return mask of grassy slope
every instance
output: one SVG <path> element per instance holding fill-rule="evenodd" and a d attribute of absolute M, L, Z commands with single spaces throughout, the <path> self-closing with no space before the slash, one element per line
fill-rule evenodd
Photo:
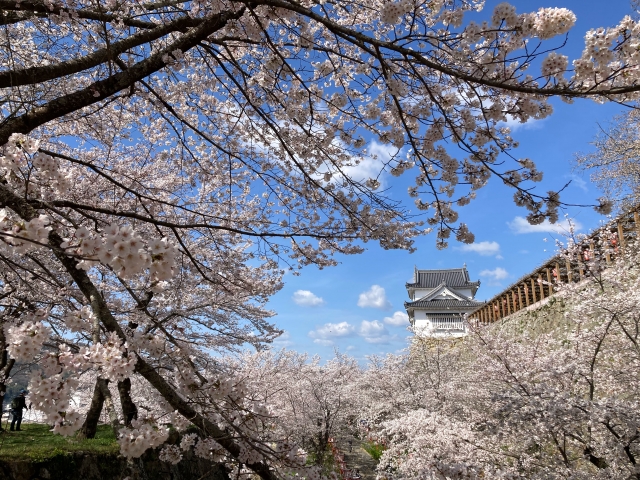
<path fill-rule="evenodd" d="M 74 437 L 64 437 L 50 432 L 48 425 L 36 424 L 23 424 L 21 432 L 0 432 L 0 460 L 7 461 L 31 461 L 40 462 L 57 456 L 75 452 L 83 452 L 93 454 L 117 454 L 119 447 L 116 442 L 114 434 L 109 425 L 99 425 L 95 439 L 88 439 L 79 440 Z"/>

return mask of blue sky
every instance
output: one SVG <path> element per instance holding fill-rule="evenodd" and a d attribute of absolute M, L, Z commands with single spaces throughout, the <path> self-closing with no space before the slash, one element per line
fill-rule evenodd
<path fill-rule="evenodd" d="M 271 299 L 269 307 L 277 313 L 272 321 L 286 332 L 275 345 L 320 355 L 324 358 L 332 357 L 335 347 L 362 360 L 368 355 L 396 352 L 406 347 L 409 333 L 406 329 L 403 304 L 407 299 L 404 283 L 412 277 L 414 265 L 420 268 L 460 268 L 465 262 L 473 280 L 479 279 L 482 283 L 476 297 L 480 300 L 488 299 L 554 253 L 554 239 L 562 236 L 556 232 L 532 228 L 523 221 L 526 211 L 515 206 L 512 200 L 513 191 L 504 187 L 496 180 L 478 192 L 478 198 L 468 206 L 460 210 L 460 217 L 476 235 L 476 243 L 471 249 L 452 241 L 446 251 L 435 249 L 435 235 L 430 235 L 416 241 L 417 251 L 413 254 L 403 251 L 386 251 L 370 242 L 364 255 L 338 257 L 339 266 L 322 270 L 312 267 L 305 268 L 300 276 L 286 275 L 284 288 Z M 572 171 L 571 160 L 577 152 L 590 151 L 590 144 L 600 125 L 604 126 L 624 108 L 614 104 L 601 105 L 585 100 L 569 105 L 554 100 L 554 115 L 542 121 L 515 126 L 512 130 L 514 138 L 520 142 L 520 147 L 514 152 L 517 157 L 530 157 L 544 173 L 544 180 L 538 187 L 541 192 L 562 187 L 568 180 L 573 180 L 561 197 L 567 203 L 593 203 L 600 194 L 587 177 Z M 588 29 L 615 25 L 627 14 L 631 13 L 628 0 L 600 1 L 551 1 L 528 0 L 512 2 L 520 12 L 534 11 L 541 7 L 557 6 L 571 9 L 577 16 L 576 26 L 571 30 L 568 43 L 563 52 L 572 59 L 579 56 L 583 47 L 583 36 Z M 596 227 L 604 218 L 588 208 L 570 208 L 565 211 L 585 232 Z M 480 17 L 488 20 L 496 2 L 489 1 Z M 394 197 L 406 199 L 406 187 L 392 191 Z"/>

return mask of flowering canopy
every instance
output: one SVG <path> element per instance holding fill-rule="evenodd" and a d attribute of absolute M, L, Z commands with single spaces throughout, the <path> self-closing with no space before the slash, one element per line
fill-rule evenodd
<path fill-rule="evenodd" d="M 431 230 L 403 204 L 381 192 L 381 174 L 414 171 L 415 183 L 408 191 L 418 210 L 432 212 L 426 221 L 438 231 L 438 245 L 444 248 L 452 231 L 461 242 L 473 242 L 473 235 L 459 219 L 455 207 L 467 204 L 494 174 L 515 190 L 515 203 L 530 209 L 529 222 L 556 221 L 559 193 L 536 194 L 529 185 L 543 177 L 529 158 L 500 163 L 497 156 L 517 145 L 500 123 L 510 117 L 523 121 L 550 115 L 549 96 L 628 102 L 638 96 L 638 24 L 628 16 L 616 27 L 588 32 L 583 56 L 571 62 L 554 48 L 549 54 L 530 45 L 567 34 L 576 19 L 566 8 L 546 8 L 523 14 L 507 3 L 499 4 L 485 23 L 463 25 L 464 13 L 483 7 L 479 0 L 337 2 L 288 0 L 183 2 L 0 0 L 2 121 L 0 127 L 2 180 L 0 184 L 0 261 L 6 334 L 0 340 L 15 359 L 32 357 L 43 348 L 42 369 L 32 378 L 32 391 L 57 391 L 55 399 L 42 394 L 40 406 L 64 434 L 81 426 L 68 401 L 73 386 L 67 374 L 93 369 L 101 379 L 116 382 L 125 406 L 132 372 L 145 378 L 162 397 L 167 415 L 177 411 L 203 431 L 202 452 L 212 445 L 266 478 L 272 477 L 266 460 L 291 453 L 242 440 L 250 432 L 237 424 L 255 413 L 222 419 L 208 409 L 222 401 L 214 351 L 233 349 L 247 342 L 259 347 L 281 333 L 266 320 L 265 301 L 281 287 L 281 263 L 295 269 L 307 264 L 334 265 L 333 253 L 360 253 L 362 242 L 376 240 L 385 248 L 412 248 L 413 238 Z M 121 443 L 137 453 L 164 440 L 153 419 L 137 419 Z M 353 168 L 372 157 L 367 145 L 373 139 L 396 150 L 390 158 L 380 160 L 379 174 L 358 179 Z M 443 146 L 446 141 L 460 146 L 459 159 Z M 162 458 L 177 459 L 179 450 L 168 447 Z M 229 403 L 245 409 L 238 394 Z M 231 439 L 223 430 L 232 428 L 240 437 Z"/>

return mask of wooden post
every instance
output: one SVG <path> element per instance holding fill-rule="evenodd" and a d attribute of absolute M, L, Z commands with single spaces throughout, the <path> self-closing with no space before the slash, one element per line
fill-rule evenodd
<path fill-rule="evenodd" d="M 640 214 L 639 216 L 637 209 L 634 213 L 634 221 L 636 229 L 637 234 L 636 235 L 636 241 L 640 241 Z"/>
<path fill-rule="evenodd" d="M 620 221 L 617 223 L 618 237 L 618 242 L 621 254 L 625 246 L 624 235 L 623 225 Z"/>
<path fill-rule="evenodd" d="M 535 281 L 533 277 L 531 277 L 531 288 L 532 300 L 532 304 L 535 304 L 537 300 L 536 300 Z"/>
<path fill-rule="evenodd" d="M 529 296 L 529 289 L 526 283 L 523 283 L 525 300 L 525 303 L 527 307 L 530 305 Z"/>
<path fill-rule="evenodd" d="M 540 287 L 541 298 L 540 298 L 541 300 L 545 298 L 544 290 L 544 286 L 542 281 L 542 277 L 540 273 L 537 281 Z"/>
<path fill-rule="evenodd" d="M 570 261 L 569 259 L 566 260 L 567 278 L 567 283 L 569 283 L 573 282 L 573 274 Z"/>
<path fill-rule="evenodd" d="M 518 301 L 520 309 L 524 309 L 524 305 L 522 299 L 521 287 L 519 284 L 517 287 L 518 297 Z"/>
<path fill-rule="evenodd" d="M 520 310 L 520 307 L 517 302 L 516 297 L 517 299 L 514 289 L 512 289 L 511 292 L 511 296 L 513 307 L 513 313 L 515 313 Z"/>
<path fill-rule="evenodd" d="M 546 268 L 546 273 L 548 285 L 547 286 L 548 292 L 548 296 L 551 296 L 553 293 L 552 289 L 552 285 L 550 269 L 548 268 Z"/>
<path fill-rule="evenodd" d="M 558 261 L 557 263 L 556 261 L 555 265 L 556 279 L 556 283 L 562 283 L 561 276 L 561 274 Z"/>

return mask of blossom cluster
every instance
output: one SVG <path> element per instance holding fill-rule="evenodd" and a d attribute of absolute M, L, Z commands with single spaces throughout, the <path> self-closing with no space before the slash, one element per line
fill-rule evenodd
<path fill-rule="evenodd" d="M 139 330 L 134 330 L 128 340 L 130 347 L 138 351 L 146 351 L 152 355 L 159 355 L 164 351 L 165 343 L 164 339 L 161 336 L 150 333 L 145 333 Z"/>
<path fill-rule="evenodd" d="M 16 175 L 21 175 L 28 165 L 29 154 L 31 157 L 31 164 L 35 169 L 30 180 L 31 185 L 29 193 L 34 194 L 36 185 L 41 188 L 41 195 L 46 198 L 51 192 L 56 193 L 68 192 L 72 184 L 71 174 L 61 169 L 58 161 L 49 155 L 38 151 L 40 144 L 38 140 L 23 134 L 14 133 L 10 137 L 8 143 L 4 145 L 3 150 L 4 155 L 0 156 L 0 167 L 5 175 L 11 172 Z"/>
<path fill-rule="evenodd" d="M 91 327 L 91 323 L 94 317 L 94 314 L 89 306 L 84 306 L 79 310 L 72 310 L 67 312 L 62 318 L 63 321 L 70 330 L 76 332 L 87 330 Z"/>
<path fill-rule="evenodd" d="M 107 339 L 102 343 L 95 343 L 88 348 L 84 347 L 82 348 L 78 357 L 82 358 L 85 365 L 93 365 L 100 369 L 100 373 L 101 377 L 114 381 L 119 381 L 131 376 L 135 369 L 136 361 L 136 357 L 133 355 L 126 356 L 127 344 L 122 342 L 115 332 L 112 332 L 107 335 Z"/>
<path fill-rule="evenodd" d="M 103 230 L 102 236 L 95 235 L 85 227 L 77 228 L 73 235 L 74 242 L 70 239 L 63 243 L 63 247 L 85 258 L 77 267 L 88 270 L 96 263 L 100 262 L 113 268 L 115 272 L 123 278 L 131 278 L 148 269 L 152 281 L 165 281 L 170 279 L 174 276 L 177 266 L 176 262 L 177 248 L 169 243 L 166 238 L 156 239 L 146 242 L 134 232 L 132 226 L 120 226 L 113 224 Z"/>
<path fill-rule="evenodd" d="M 5 243 L 12 251 L 18 254 L 24 254 L 38 247 L 38 244 L 48 244 L 48 237 L 51 230 L 49 217 L 45 215 L 41 215 L 26 222 L 25 221 L 11 222 L 6 209 L 0 209 L 0 236 L 4 237 Z"/>
<path fill-rule="evenodd" d="M 165 445 L 161 450 L 159 454 L 159 459 L 164 462 L 175 464 L 179 463 L 182 459 L 182 454 L 179 447 L 174 445 Z"/>
<path fill-rule="evenodd" d="M 539 37 L 541 39 L 548 39 L 566 33 L 574 26 L 576 19 L 575 14 L 566 8 L 540 8 L 536 13 L 528 13 L 517 15 L 515 6 L 504 2 L 497 5 L 494 9 L 492 16 L 492 26 L 498 26 L 503 22 L 508 29 L 513 29 L 519 27 L 523 35 Z"/>
<path fill-rule="evenodd" d="M 549 77 L 562 75 L 566 71 L 568 64 L 568 57 L 565 56 L 556 52 L 552 52 L 543 60 L 541 69 L 544 76 Z"/>
<path fill-rule="evenodd" d="M 33 374 L 30 379 L 29 384 L 30 399 L 34 408 L 44 413 L 46 422 L 54 426 L 53 431 L 63 435 L 71 435 L 81 427 L 83 422 L 83 417 L 76 411 L 70 408 L 71 394 L 78 385 L 78 380 L 73 376 L 68 376 L 61 373 L 50 375 L 43 372 Z"/>
<path fill-rule="evenodd" d="M 189 433 L 191 434 L 185 434 L 182 438 L 180 444 L 180 448 L 184 451 L 188 451 L 195 443 L 198 438 L 198 435 L 194 433 Z"/>
<path fill-rule="evenodd" d="M 10 356 L 18 361 L 30 361 L 39 353 L 43 344 L 49 337 L 50 333 L 50 329 L 41 322 L 48 318 L 49 312 L 45 310 L 38 310 L 35 312 L 30 312 L 23 316 L 19 325 L 9 325 L 6 331 L 8 343 L 7 349 Z"/>
<path fill-rule="evenodd" d="M 199 439 L 194 448 L 194 452 L 198 457 L 202 458 L 207 459 L 213 462 L 218 462 L 222 461 L 225 457 L 225 453 L 223 447 L 213 438 L 208 437 L 203 439 Z"/>
<path fill-rule="evenodd" d="M 153 419 L 142 415 L 137 419 L 132 420 L 132 429 L 126 428 L 121 430 L 121 434 L 118 441 L 122 455 L 128 458 L 139 458 L 147 449 L 156 447 L 163 444 L 167 439 L 169 435 L 169 428 L 157 425 Z"/>
<path fill-rule="evenodd" d="M 393 25 L 397 24 L 400 20 L 400 18 L 411 10 L 412 4 L 410 0 L 400 0 L 394 2 L 392 1 L 384 3 L 380 11 L 380 19 L 383 23 Z"/>
<path fill-rule="evenodd" d="M 27 165 L 25 153 L 30 155 L 36 153 L 39 147 L 39 141 L 22 134 L 14 133 L 9 137 L 9 141 L 4 145 L 3 150 L 4 155 L 0 156 L 0 165 L 4 170 L 5 175 L 9 172 L 19 173 L 21 168 L 23 168 Z"/>

